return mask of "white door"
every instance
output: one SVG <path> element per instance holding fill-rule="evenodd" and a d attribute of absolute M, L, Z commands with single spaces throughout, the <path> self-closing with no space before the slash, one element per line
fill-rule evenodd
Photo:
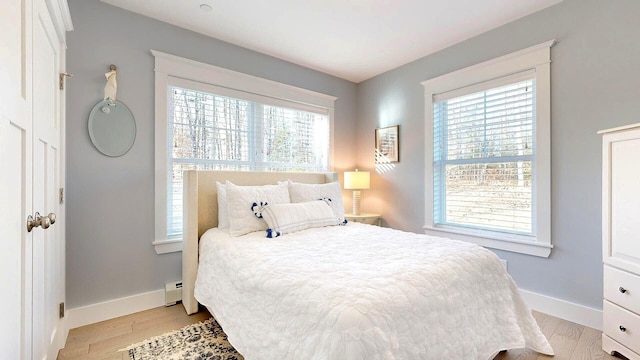
<path fill-rule="evenodd" d="M 59 211 L 58 195 L 61 157 L 60 148 L 60 93 L 58 77 L 60 73 L 61 45 L 44 0 L 34 0 L 33 7 L 33 131 L 33 210 L 39 212 L 44 216 L 51 214 L 52 224 L 45 230 L 45 225 L 33 231 L 33 303 L 33 359 L 55 359 L 57 355 L 56 338 L 60 330 L 59 304 L 63 299 L 61 288 L 62 282 L 60 269 L 64 251 L 60 245 L 60 222 L 53 222 Z"/>
<path fill-rule="evenodd" d="M 0 354 L 2 359 L 55 359 L 65 335 L 58 317 L 58 305 L 64 298 L 64 250 L 60 219 L 46 230 L 39 226 L 28 232 L 26 226 L 27 217 L 37 212 L 43 215 L 60 212 L 57 195 L 61 177 L 61 95 L 57 85 L 57 78 L 61 68 L 62 47 L 44 0 L 3 1 L 0 16 L 0 252 L 0 306 L 5 314 L 0 324 Z"/>
<path fill-rule="evenodd" d="M 31 359 L 31 233 L 27 233 L 25 224 L 27 216 L 32 214 L 32 160 L 31 77 L 30 51 L 31 33 L 31 17 L 27 15 L 31 9 L 25 1 L 3 1 L 0 13 L 0 165 L 1 172 L 0 179 L 0 292 L 0 307 L 4 314 L 0 326 L 0 352 L 5 359 Z"/>

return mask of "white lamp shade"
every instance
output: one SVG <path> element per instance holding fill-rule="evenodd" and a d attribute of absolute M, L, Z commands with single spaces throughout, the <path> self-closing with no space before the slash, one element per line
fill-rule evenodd
<path fill-rule="evenodd" d="M 365 171 L 361 172 L 356 170 L 351 172 L 344 172 L 344 188 L 347 189 L 359 190 L 364 189 L 370 189 L 370 173 Z"/>

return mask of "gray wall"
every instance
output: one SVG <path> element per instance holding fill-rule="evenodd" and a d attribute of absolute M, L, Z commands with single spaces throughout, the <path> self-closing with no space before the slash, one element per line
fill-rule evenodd
<path fill-rule="evenodd" d="M 566 0 L 562 3 L 393 70 L 359 84 L 357 98 L 358 165 L 362 168 L 372 168 L 373 128 L 380 126 L 400 124 L 401 158 L 394 171 L 372 178 L 372 189 L 363 193 L 363 209 L 382 212 L 385 220 L 391 226 L 420 233 L 424 224 L 424 148 L 433 144 L 424 138 L 424 105 L 422 81 L 552 39 L 559 41 L 552 49 L 552 240 L 555 247 L 548 259 L 500 251 L 495 252 L 508 261 L 509 271 L 521 288 L 596 308 L 602 308 L 601 221 L 601 137 L 595 133 L 599 130 L 640 121 L 640 102 L 637 98 L 640 81 L 640 46 L 636 45 L 640 34 L 640 3 L 636 0 Z"/>
<path fill-rule="evenodd" d="M 340 172 L 353 168 L 355 161 L 354 153 L 356 84 L 311 70 L 107 5 L 95 0 L 70 0 L 69 4 L 75 30 L 68 34 L 67 71 L 75 75 L 67 83 L 67 191 L 67 252 L 67 307 L 72 308 L 163 288 L 165 282 L 178 280 L 181 276 L 181 253 L 157 255 L 151 244 L 154 239 L 154 59 L 149 51 L 153 49 L 338 97 L 335 112 L 335 170 Z M 103 97 L 104 75 L 111 63 L 118 65 L 118 99 L 128 105 L 137 121 L 137 138 L 133 147 L 124 157 L 112 158 L 101 155 L 91 144 L 87 131 L 87 121 L 90 110 Z"/>
<path fill-rule="evenodd" d="M 637 122 L 640 103 L 636 98 L 639 81 L 640 48 L 636 43 L 640 30 L 636 17 L 640 12 L 640 3 L 635 0 L 566 0 L 562 3 L 381 75 L 357 85 L 100 3 L 96 0 L 69 0 L 75 31 L 68 35 L 68 71 L 75 74 L 67 88 L 67 301 L 70 308 L 163 288 L 163 283 L 180 279 L 180 254 L 156 255 L 152 247 L 154 214 L 153 207 L 153 59 L 148 49 L 155 49 L 200 61 L 336 96 L 336 171 L 352 169 L 356 163 L 362 170 L 373 167 L 373 131 L 375 127 L 400 124 L 401 160 L 391 172 L 372 176 L 372 189 L 363 192 L 363 210 L 382 212 L 387 225 L 420 233 L 424 220 L 424 148 L 432 145 L 424 139 L 424 106 L 422 81 L 555 38 L 560 42 L 552 48 L 552 234 L 555 247 L 548 259 L 497 251 L 499 256 L 509 261 L 509 270 L 521 288 L 601 309 L 602 289 L 600 199 L 601 140 L 596 130 Z M 121 158 L 106 158 L 94 149 L 87 134 L 87 116 L 92 106 L 102 98 L 104 75 L 110 63 L 118 65 L 119 98 L 128 105 L 136 117 L 139 136 L 130 152 Z"/>

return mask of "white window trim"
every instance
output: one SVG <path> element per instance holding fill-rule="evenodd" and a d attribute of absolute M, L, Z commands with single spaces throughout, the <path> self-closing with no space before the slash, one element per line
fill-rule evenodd
<path fill-rule="evenodd" d="M 165 53 L 155 50 L 150 50 L 155 58 L 155 216 L 155 240 L 152 244 L 157 254 L 161 254 L 182 251 L 182 238 L 168 238 L 166 233 L 167 219 L 167 153 L 168 149 L 167 140 L 167 119 L 168 87 L 171 82 L 170 78 L 178 78 L 244 92 L 321 108 L 328 110 L 330 122 L 330 144 L 329 165 L 332 170 L 334 155 L 334 106 L 336 97 L 253 76 Z"/>
<path fill-rule="evenodd" d="M 544 257 L 548 257 L 553 247 L 551 240 L 551 220 L 550 119 L 551 115 L 550 78 L 551 48 L 555 43 L 555 39 L 507 55 L 421 82 L 425 89 L 425 139 L 427 145 L 425 151 L 425 224 L 424 229 L 426 234 L 471 242 L 486 247 Z M 536 82 L 536 146 L 535 200 L 534 207 L 536 223 L 536 234 L 528 241 L 516 238 L 509 234 L 438 225 L 434 224 L 434 198 L 433 189 L 434 185 L 433 174 L 434 160 L 433 145 L 433 100 L 435 95 L 522 72 L 534 69 Z"/>

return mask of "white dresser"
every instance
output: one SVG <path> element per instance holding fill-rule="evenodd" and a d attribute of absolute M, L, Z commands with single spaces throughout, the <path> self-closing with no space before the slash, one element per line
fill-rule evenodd
<path fill-rule="evenodd" d="M 640 360 L 640 123 L 599 132 L 603 137 L 603 165 L 602 230 L 604 273 L 603 331 L 602 344 L 604 351 L 610 354 L 616 352 L 632 360 Z"/>

